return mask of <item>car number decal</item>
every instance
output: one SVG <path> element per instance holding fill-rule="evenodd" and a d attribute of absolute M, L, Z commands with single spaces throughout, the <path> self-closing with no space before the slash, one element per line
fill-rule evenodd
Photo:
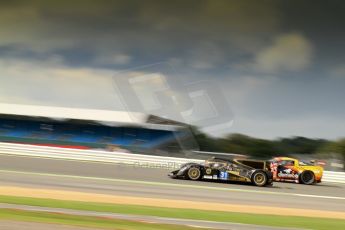
<path fill-rule="evenodd" d="M 219 175 L 220 179 L 225 180 L 229 179 L 228 178 L 228 173 L 224 171 L 221 171 L 220 173 L 220 177 Z"/>

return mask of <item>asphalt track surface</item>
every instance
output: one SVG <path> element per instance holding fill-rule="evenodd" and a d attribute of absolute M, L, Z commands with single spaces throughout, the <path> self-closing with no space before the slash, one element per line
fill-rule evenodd
<path fill-rule="evenodd" d="M 264 206 L 296 208 L 318 210 L 345 212 L 345 184 L 323 183 L 315 185 L 303 185 L 291 183 L 280 183 L 276 182 L 272 187 L 257 187 L 245 184 L 222 183 L 198 181 L 180 180 L 174 180 L 167 177 L 168 169 L 156 169 L 132 167 L 110 164 L 48 159 L 29 157 L 8 156 L 0 154 L 0 186 L 8 185 L 15 186 L 23 186 L 37 188 L 45 188 L 98 193 L 142 197 L 197 201 Z M 283 213 L 277 213 L 277 215 L 283 215 Z"/>

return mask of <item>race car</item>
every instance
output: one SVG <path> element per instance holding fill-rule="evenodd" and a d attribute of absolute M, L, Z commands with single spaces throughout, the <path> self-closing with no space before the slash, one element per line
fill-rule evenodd
<path fill-rule="evenodd" d="M 227 181 L 246 182 L 251 183 L 257 186 L 262 186 L 271 185 L 273 181 L 273 177 L 271 171 L 268 170 L 268 164 L 266 161 L 246 160 L 234 160 L 218 158 L 213 157 L 213 158 L 206 160 L 203 164 L 195 163 L 189 163 L 182 165 L 180 169 L 173 171 L 168 174 L 171 178 L 187 179 L 194 180 L 204 180 Z"/>
<path fill-rule="evenodd" d="M 321 166 L 315 165 L 311 162 L 309 163 L 292 158 L 286 157 L 277 157 L 270 160 L 270 168 L 273 175 L 273 181 L 285 181 L 311 185 L 309 184 L 320 183 L 322 178 L 323 173 L 323 169 Z"/>

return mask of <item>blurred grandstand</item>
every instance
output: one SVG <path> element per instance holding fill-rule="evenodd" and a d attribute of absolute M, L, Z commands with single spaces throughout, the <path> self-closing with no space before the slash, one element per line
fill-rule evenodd
<path fill-rule="evenodd" d="M 186 124 L 181 123 L 160 117 L 141 113 L 132 113 L 120 111 L 97 110 L 53 107 L 10 104 L 0 104 L 0 141 L 4 142 L 21 143 L 84 149 L 93 148 L 107 149 L 111 151 L 128 151 L 162 155 L 171 153 L 175 154 L 187 150 L 196 150 L 197 146 L 192 137 Z"/>

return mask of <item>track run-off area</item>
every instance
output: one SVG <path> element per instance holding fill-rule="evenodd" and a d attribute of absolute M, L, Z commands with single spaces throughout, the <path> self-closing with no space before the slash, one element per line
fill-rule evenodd
<path fill-rule="evenodd" d="M 325 183 L 314 185 L 305 185 L 290 183 L 281 183 L 275 182 L 272 187 L 257 187 L 246 184 L 220 183 L 212 182 L 181 180 L 174 180 L 167 177 L 169 169 L 160 169 L 133 167 L 112 164 L 37 158 L 32 157 L 9 156 L 0 154 L 0 195 L 35 195 L 35 191 L 39 195 L 48 194 L 46 198 L 69 198 L 99 202 L 106 201 L 122 203 L 181 208 L 193 208 L 198 209 L 271 214 L 282 215 L 321 217 L 331 217 L 345 219 L 345 184 Z M 96 197 L 93 201 L 91 197 Z"/>

